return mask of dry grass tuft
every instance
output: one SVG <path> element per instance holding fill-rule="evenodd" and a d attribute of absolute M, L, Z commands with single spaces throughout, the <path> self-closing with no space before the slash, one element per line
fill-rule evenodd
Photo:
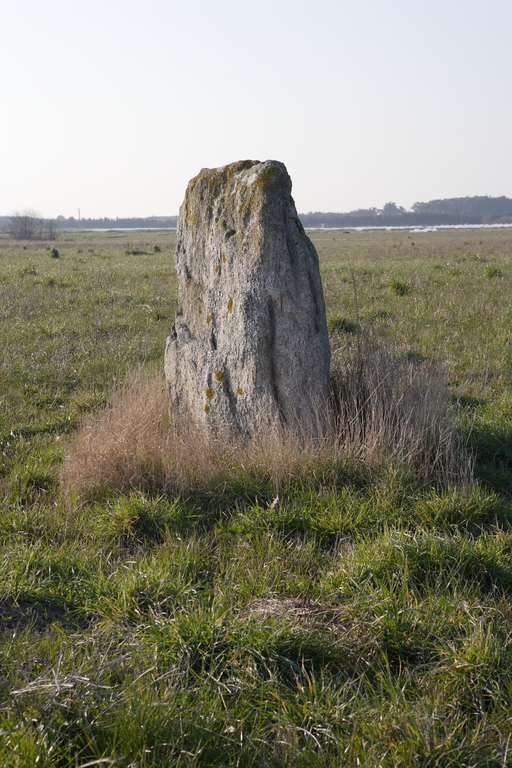
<path fill-rule="evenodd" d="M 359 335 L 359 343 L 352 353 L 342 359 L 335 354 L 331 374 L 331 397 L 334 414 L 334 443 L 338 450 L 344 450 L 372 464 L 390 460 L 404 464 L 424 477 L 435 478 L 448 486 L 471 476 L 471 463 L 462 438 L 455 429 L 454 406 L 451 404 L 440 366 L 417 355 L 400 355 L 382 340 L 363 333 Z"/>
<path fill-rule="evenodd" d="M 166 410 L 164 385 L 159 379 L 139 376 L 115 392 L 110 405 L 85 418 L 78 432 L 68 445 L 61 474 L 61 479 L 65 496 L 87 495 L 95 489 L 107 486 L 120 491 L 128 484 L 146 484 L 150 478 L 156 487 L 165 481 L 166 471 L 164 457 L 166 453 L 169 428 Z"/>
<path fill-rule="evenodd" d="M 275 490 L 305 476 L 312 476 L 327 452 L 324 442 L 299 440 L 297 436 L 274 430 L 267 435 L 247 440 L 235 437 L 229 442 L 221 439 L 210 441 L 193 429 L 179 432 L 172 426 L 165 383 L 160 375 L 139 374 L 115 392 L 109 405 L 85 418 L 78 432 L 69 442 L 61 473 L 61 481 L 65 500 L 71 503 L 98 496 L 110 490 L 123 491 L 133 487 L 176 493 L 202 492 L 215 495 L 237 486 L 270 485 Z"/>
<path fill-rule="evenodd" d="M 89 497 L 108 489 L 123 491 L 130 487 L 141 487 L 176 492 L 180 492 L 209 480 L 210 470 L 214 457 L 212 448 L 198 435 L 189 433 L 186 440 L 178 437 L 170 422 L 165 382 L 161 376 L 140 373 L 130 379 L 114 393 L 110 404 L 101 410 L 86 417 L 79 430 L 70 443 L 65 458 L 61 475 L 64 494 L 67 499 Z"/>
<path fill-rule="evenodd" d="M 200 434 L 191 430 L 181 435 L 171 425 L 165 383 L 160 375 L 138 375 L 115 393 L 109 406 L 86 418 L 67 450 L 61 476 L 65 500 L 72 503 L 111 491 L 124 491 L 132 487 L 176 493 L 202 492 L 215 495 L 237 487 L 240 491 L 259 483 L 276 491 L 295 482 L 321 478 L 334 467 L 357 461 L 376 466 L 390 461 L 403 464 L 423 476 L 451 485 L 467 476 L 469 463 L 453 424 L 447 394 L 436 369 L 422 361 L 398 357 L 384 347 L 361 337 L 357 352 L 341 363 L 334 362 L 332 376 L 332 418 L 328 436 L 316 440 L 301 439 L 285 429 L 250 441 L 235 437 L 230 441 L 208 441 Z"/>

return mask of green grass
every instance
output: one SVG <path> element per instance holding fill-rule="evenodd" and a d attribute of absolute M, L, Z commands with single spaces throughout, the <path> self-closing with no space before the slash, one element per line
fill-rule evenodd
<path fill-rule="evenodd" d="M 446 481 L 394 455 L 370 456 L 351 452 L 281 470 L 279 477 L 264 465 L 243 465 L 223 456 L 208 475 L 183 484 L 181 491 L 147 486 L 99 489 L 72 501 L 62 492 L 61 469 L 85 414 L 97 414 L 133 369 L 159 371 L 177 300 L 172 258 L 173 234 L 78 234 L 57 240 L 58 259 L 38 243 L 18 244 L 0 237 L 0 557 L 0 765 L 9 767 L 102 765 L 151 766 L 500 766 L 512 765 L 512 332 L 511 279 L 512 231 L 415 233 L 414 244 L 407 233 L 311 233 L 320 257 L 335 367 L 343 373 L 348 360 L 377 360 L 360 349 L 369 338 L 414 377 L 434 367 L 452 405 L 446 412 L 474 454 L 474 475 Z"/>

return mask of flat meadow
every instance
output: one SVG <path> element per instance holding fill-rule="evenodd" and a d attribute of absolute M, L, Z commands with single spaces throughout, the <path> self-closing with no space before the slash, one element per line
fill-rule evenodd
<path fill-rule="evenodd" d="M 202 444 L 198 436 L 177 437 L 170 427 L 163 381 L 163 353 L 178 301 L 173 259 L 175 234 L 167 232 L 61 233 L 55 242 L 16 242 L 0 234 L 0 764 L 7 767 L 78 766 L 359 766 L 382 767 L 512 766 L 512 229 L 428 231 L 310 231 L 319 255 L 332 349 L 333 431 L 315 446 L 280 441 L 251 449 Z"/>

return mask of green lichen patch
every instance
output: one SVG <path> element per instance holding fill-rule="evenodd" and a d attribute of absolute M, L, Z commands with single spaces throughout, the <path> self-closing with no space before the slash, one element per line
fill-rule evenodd
<path fill-rule="evenodd" d="M 256 185 L 263 189 L 267 188 L 276 182 L 281 182 L 281 170 L 274 166 L 270 165 L 261 169 L 255 182 L 255 186 Z"/>
<path fill-rule="evenodd" d="M 212 388 L 211 387 L 207 387 L 205 391 L 206 396 L 209 400 L 213 399 L 214 395 L 214 392 Z"/>
<path fill-rule="evenodd" d="M 218 370 L 215 375 L 215 377 L 218 382 L 222 381 L 224 377 L 224 373 L 220 370 Z"/>

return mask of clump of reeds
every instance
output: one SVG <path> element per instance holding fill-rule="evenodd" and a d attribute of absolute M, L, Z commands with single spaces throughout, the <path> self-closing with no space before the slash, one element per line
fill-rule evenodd
<path fill-rule="evenodd" d="M 448 395 L 435 366 L 414 358 L 401 357 L 369 337 L 360 336 L 357 350 L 341 361 L 335 357 L 331 375 L 330 424 L 326 434 L 312 439 L 283 428 L 251 439 L 231 435 L 230 439 L 208 440 L 195 429 L 177 430 L 171 421 L 165 384 L 161 375 L 138 375 L 116 391 L 107 407 L 87 417 L 69 445 L 62 470 L 62 481 L 65 497 L 69 500 L 83 499 L 110 490 L 123 491 L 132 487 L 176 493 L 202 492 L 218 494 L 230 489 L 261 485 L 276 490 L 297 481 L 310 481 L 352 461 L 374 466 L 388 462 L 404 465 L 422 476 L 451 485 L 467 474 L 468 460 L 451 418 Z"/>

